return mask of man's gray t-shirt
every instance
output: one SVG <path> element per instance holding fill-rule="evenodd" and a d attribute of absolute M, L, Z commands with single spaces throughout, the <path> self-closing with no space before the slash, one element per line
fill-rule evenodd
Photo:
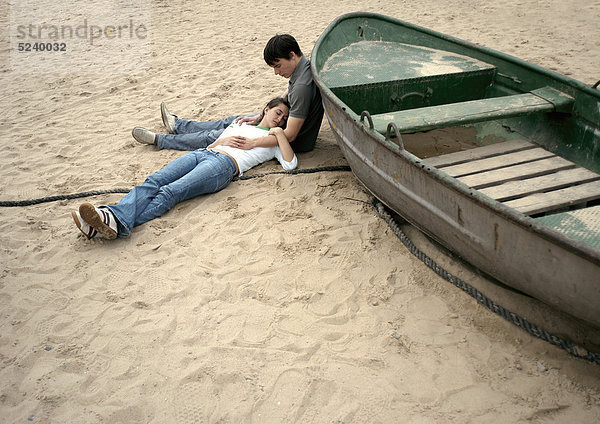
<path fill-rule="evenodd" d="M 305 152 L 313 149 L 321 124 L 323 116 L 323 107 L 320 92 L 313 80 L 310 67 L 310 61 L 303 56 L 302 57 L 296 68 L 290 77 L 288 91 L 288 100 L 290 104 L 290 111 L 289 116 L 297 118 L 305 119 L 296 139 L 290 144 L 295 152 Z"/>

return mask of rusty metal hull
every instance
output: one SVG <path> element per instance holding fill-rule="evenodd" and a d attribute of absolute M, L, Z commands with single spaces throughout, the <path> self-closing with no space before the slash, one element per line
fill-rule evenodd
<path fill-rule="evenodd" d="M 503 212 L 491 207 L 475 193 L 467 191 L 453 180 L 407 152 L 400 151 L 391 143 L 382 142 L 361 124 L 351 118 L 335 103 L 324 96 L 325 113 L 342 151 L 357 178 L 372 194 L 411 223 L 478 268 L 510 286 L 587 322 L 600 326 L 600 315 L 597 310 L 600 303 L 600 266 L 597 258 L 587 257 L 534 221 L 525 217 L 510 217 L 514 213 L 509 210 Z"/>

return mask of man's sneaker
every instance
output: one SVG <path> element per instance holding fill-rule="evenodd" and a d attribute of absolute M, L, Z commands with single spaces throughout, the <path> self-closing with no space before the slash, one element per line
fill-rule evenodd
<path fill-rule="evenodd" d="M 97 235 L 97 231 L 86 222 L 83 219 L 78 211 L 72 211 L 72 216 L 74 221 L 76 225 L 79 229 L 88 239 L 92 239 Z"/>
<path fill-rule="evenodd" d="M 140 127 L 134 127 L 132 131 L 132 135 L 135 140 L 141 143 L 152 145 L 156 145 L 156 134 L 144 128 Z"/>
<path fill-rule="evenodd" d="M 117 236 L 117 222 L 112 212 L 109 208 L 105 207 L 96 208 L 91 203 L 83 203 L 79 208 L 79 213 L 81 217 L 88 224 L 105 238 L 108 239 L 115 239 Z"/>
<path fill-rule="evenodd" d="M 175 133 L 174 129 L 175 127 L 176 119 L 176 115 L 171 114 L 168 110 L 166 105 L 163 101 L 160 105 L 160 109 L 162 121 L 164 126 L 167 130 L 168 133 L 173 134 Z"/>

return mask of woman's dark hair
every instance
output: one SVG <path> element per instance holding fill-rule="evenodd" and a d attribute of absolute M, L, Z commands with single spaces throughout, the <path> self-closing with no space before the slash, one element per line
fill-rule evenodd
<path fill-rule="evenodd" d="M 268 42 L 264 50 L 264 61 L 270 66 L 274 66 L 279 59 L 290 59 L 292 51 L 298 56 L 303 56 L 302 52 L 297 42 L 294 37 L 288 34 L 279 34 L 272 37 Z"/>
<path fill-rule="evenodd" d="M 281 104 L 284 104 L 288 109 L 290 108 L 290 104 L 289 103 L 285 98 L 281 97 L 276 97 L 268 102 L 265 108 L 267 107 L 270 109 L 277 106 Z"/>
<path fill-rule="evenodd" d="M 285 105 L 289 110 L 290 106 L 289 102 L 285 99 L 281 97 L 276 97 L 268 102 L 266 106 L 263 109 L 259 117 L 258 122 L 260 122 L 264 117 L 267 108 L 271 109 L 281 104 Z M 285 128 L 285 124 L 281 127 Z"/>

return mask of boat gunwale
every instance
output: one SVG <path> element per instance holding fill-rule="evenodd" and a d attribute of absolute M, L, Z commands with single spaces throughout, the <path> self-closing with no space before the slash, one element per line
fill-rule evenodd
<path fill-rule="evenodd" d="M 587 258 L 600 266 L 600 251 L 592 248 L 583 242 L 572 239 L 553 229 L 539 223 L 534 219 L 487 196 L 475 189 L 470 187 L 433 166 L 427 164 L 427 159 L 418 157 L 400 147 L 373 129 L 368 128 L 360 121 L 360 117 L 349 107 L 338 98 L 321 80 L 317 71 L 315 58 L 321 45 L 335 27 L 342 21 L 359 17 L 365 17 L 374 18 L 401 25 L 414 30 L 470 48 L 529 69 L 592 95 L 600 99 L 600 91 L 575 80 L 542 67 L 504 53 L 422 27 L 394 18 L 371 12 L 352 12 L 338 17 L 328 26 L 315 43 L 311 56 L 311 69 L 314 80 L 324 97 L 333 103 L 355 123 L 370 138 L 383 146 L 413 166 L 419 168 L 445 186 L 476 202 L 482 207 L 491 209 L 494 213 L 519 225 L 526 230 L 531 231 L 546 239 L 556 243 L 576 254 Z M 411 216 L 409 221 L 414 221 Z"/>

